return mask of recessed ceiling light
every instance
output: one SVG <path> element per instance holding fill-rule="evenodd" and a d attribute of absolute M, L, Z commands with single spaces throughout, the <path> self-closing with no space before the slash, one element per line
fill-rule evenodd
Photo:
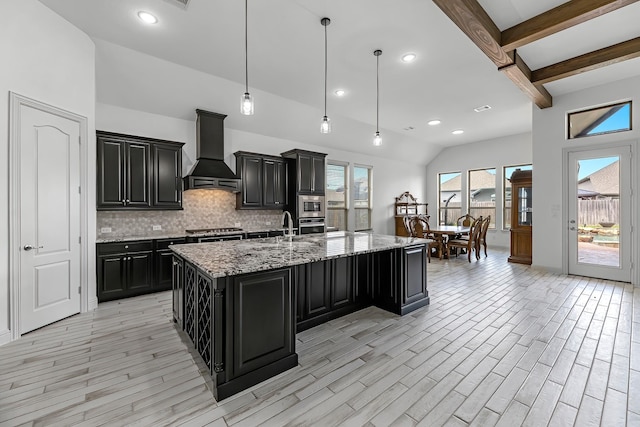
<path fill-rule="evenodd" d="M 436 119 L 434 120 L 432 120 L 427 123 L 429 126 L 433 126 L 441 124 L 441 121 Z"/>
<path fill-rule="evenodd" d="M 464 132 L 464 130 L 458 129 L 459 130 L 454 130 L 452 133 L 452 134 L 457 135 L 463 134 Z"/>
<path fill-rule="evenodd" d="M 143 22 L 150 24 L 155 24 L 159 21 L 158 20 L 154 15 L 148 12 L 143 11 L 139 11 L 137 15 Z"/>
<path fill-rule="evenodd" d="M 474 109 L 475 112 L 481 112 L 486 111 L 492 108 L 490 105 L 485 105 L 475 108 Z"/>
<path fill-rule="evenodd" d="M 402 61 L 407 63 L 410 62 L 411 62 L 416 58 L 416 54 L 412 53 L 405 53 L 401 58 Z"/>
<path fill-rule="evenodd" d="M 342 89 L 337 89 L 339 90 L 335 90 L 335 92 L 334 92 L 336 96 L 341 97 L 345 95 L 346 93 L 346 91 Z"/>

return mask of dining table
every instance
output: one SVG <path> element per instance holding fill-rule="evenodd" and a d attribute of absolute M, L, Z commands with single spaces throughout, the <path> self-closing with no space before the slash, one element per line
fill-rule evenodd
<path fill-rule="evenodd" d="M 467 226 L 449 225 L 436 225 L 429 228 L 429 233 L 433 234 L 436 240 L 440 240 L 443 253 L 444 257 L 448 259 L 448 252 L 447 241 L 453 237 L 458 236 L 464 235 L 468 235 L 472 227 Z"/>

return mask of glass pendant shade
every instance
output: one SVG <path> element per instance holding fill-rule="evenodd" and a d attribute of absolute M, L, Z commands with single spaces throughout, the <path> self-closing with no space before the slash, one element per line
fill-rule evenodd
<path fill-rule="evenodd" d="M 320 128 L 321 133 L 326 134 L 331 132 L 331 124 L 330 120 L 327 116 L 323 116 Z"/>
<path fill-rule="evenodd" d="M 254 104 L 252 96 L 247 92 L 246 92 L 242 95 L 241 100 L 241 113 L 244 115 L 253 115 L 254 113 Z"/>
<path fill-rule="evenodd" d="M 382 139 L 379 131 L 376 131 L 373 141 L 373 145 L 376 146 L 381 146 L 382 144 Z"/>

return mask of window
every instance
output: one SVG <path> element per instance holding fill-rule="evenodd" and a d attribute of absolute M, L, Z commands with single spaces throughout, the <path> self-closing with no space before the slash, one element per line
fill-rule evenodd
<path fill-rule="evenodd" d="M 631 130 L 631 101 L 572 113 L 568 113 L 568 138 L 571 139 Z"/>
<path fill-rule="evenodd" d="M 438 174 L 438 205 L 439 225 L 453 225 L 461 215 L 461 203 L 462 199 L 461 194 L 461 172 L 454 172 L 450 173 L 444 173 Z"/>
<path fill-rule="evenodd" d="M 372 178 L 371 176 L 372 168 L 367 166 L 354 166 L 353 170 L 354 178 L 354 199 L 355 221 L 355 231 L 371 230 L 371 208 Z"/>
<path fill-rule="evenodd" d="M 489 228 L 495 229 L 496 206 L 495 202 L 496 168 L 489 169 L 471 170 L 468 172 L 469 176 L 469 214 L 475 218 L 481 216 L 484 218 L 491 214 L 491 220 Z"/>
<path fill-rule="evenodd" d="M 526 164 L 527 165 L 506 166 L 503 168 L 504 172 L 503 197 L 503 229 L 506 230 L 510 229 L 511 217 L 511 185 L 510 178 L 512 174 L 516 169 L 527 170 L 532 170 L 532 165 Z"/>
<path fill-rule="evenodd" d="M 326 172 L 326 200 L 327 204 L 326 223 L 328 227 L 335 227 L 342 231 L 347 230 L 348 194 L 347 189 L 347 170 L 348 164 L 336 162 L 328 161 Z"/>

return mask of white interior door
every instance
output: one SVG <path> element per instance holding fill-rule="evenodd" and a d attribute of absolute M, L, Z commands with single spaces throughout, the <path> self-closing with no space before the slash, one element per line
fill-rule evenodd
<path fill-rule="evenodd" d="M 595 150 L 583 150 L 569 153 L 568 206 L 569 210 L 568 239 L 569 258 L 568 269 L 570 274 L 627 282 L 631 281 L 631 175 L 630 146 Z"/>
<path fill-rule="evenodd" d="M 80 123 L 23 104 L 20 108 L 20 177 L 19 206 L 20 228 L 20 334 L 25 333 L 74 314 L 80 312 L 80 261 L 81 257 L 80 228 Z"/>

